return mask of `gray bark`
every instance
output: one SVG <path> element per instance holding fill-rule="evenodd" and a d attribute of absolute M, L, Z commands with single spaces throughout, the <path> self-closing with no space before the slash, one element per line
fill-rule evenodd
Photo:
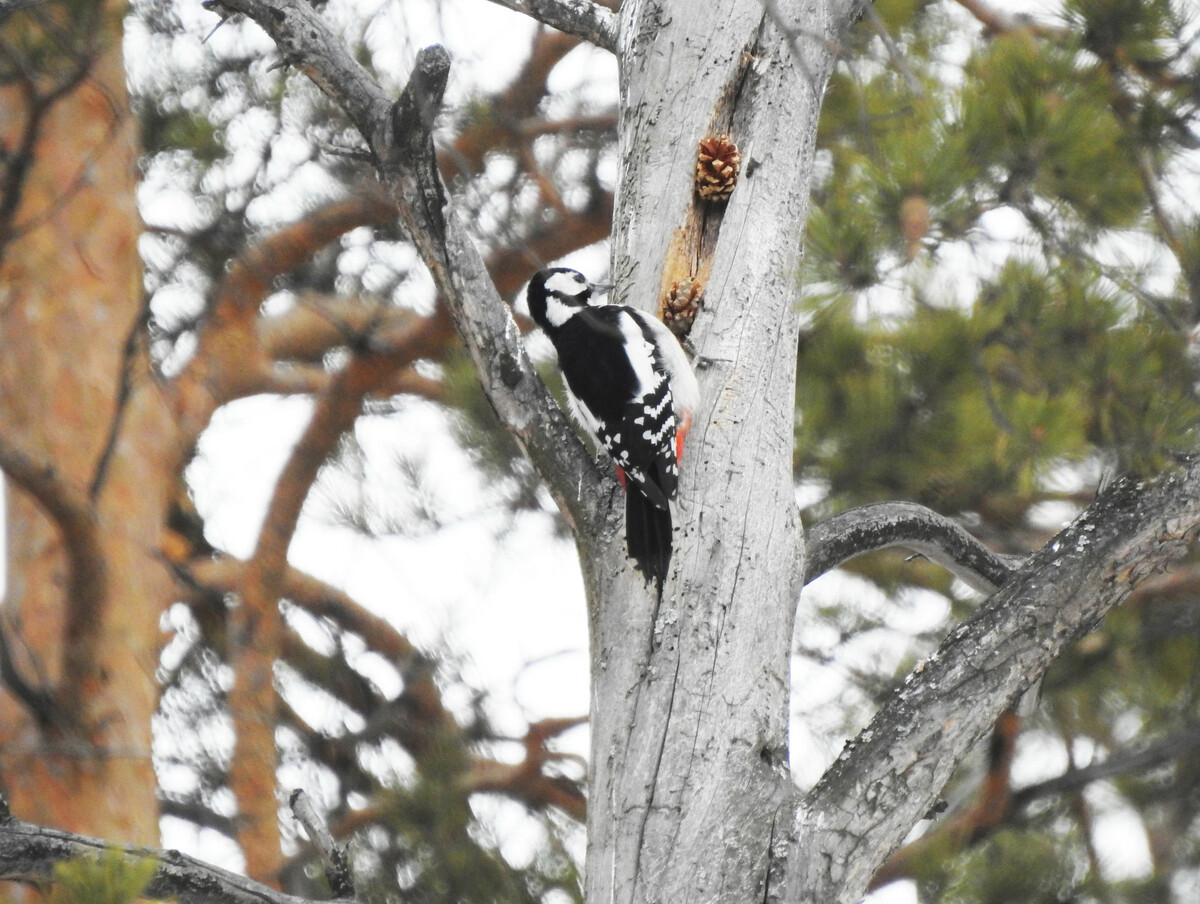
<path fill-rule="evenodd" d="M 70 860 L 119 853 L 132 865 L 153 858 L 158 864 L 158 869 L 143 893 L 150 898 L 175 900 L 187 904 L 313 904 L 310 900 L 283 893 L 242 876 L 208 864 L 173 850 L 160 850 L 124 845 L 24 823 L 11 817 L 4 802 L 0 799 L 0 880 L 33 883 L 42 883 L 51 878 L 56 864 Z"/>
<path fill-rule="evenodd" d="M 616 50 L 616 16 L 612 11 L 589 0 L 491 0 L 496 4 L 526 14 L 543 23 L 588 41 L 612 52 Z"/>
<path fill-rule="evenodd" d="M 981 593 L 990 594 L 1003 585 L 1021 563 L 1018 557 L 1000 555 L 991 551 L 956 522 L 918 504 L 901 502 L 866 505 L 849 510 L 810 527 L 807 532 L 804 577 L 805 584 L 858 555 L 891 547 L 904 547 L 920 553 L 949 571 Z"/>
<path fill-rule="evenodd" d="M 1188 554 L 1200 529 L 1200 455 L 1149 482 L 1123 478 L 1104 491 L 1078 519 L 1035 554 L 982 607 L 950 633 L 933 656 L 921 663 L 802 801 L 797 813 L 796 838 L 788 868 L 789 901 L 811 904 L 852 904 L 864 895 L 872 874 L 929 808 L 956 765 L 990 729 L 998 714 L 1036 680 L 1065 648 L 1095 627 L 1107 611 L 1127 597 L 1141 580 Z"/>
<path fill-rule="evenodd" d="M 592 736 L 587 897 L 592 902 L 739 902 L 774 898 L 790 826 L 787 744 L 789 656 L 802 546 L 791 469 L 799 266 L 819 103 L 839 22 L 826 4 L 778 3 L 778 15 L 804 25 L 803 60 L 795 59 L 790 39 L 756 1 L 700 7 L 689 0 L 625 0 L 620 15 L 621 80 L 619 146 L 623 168 L 617 190 L 611 267 L 620 301 L 653 311 L 671 279 L 707 272 L 704 303 L 690 338 L 705 366 L 699 374 L 703 398 L 683 464 L 673 569 L 660 602 L 629 570 L 619 541 L 594 550 L 584 564 L 591 616 Z M 742 154 L 742 176 L 727 206 L 700 203 L 692 187 L 697 143 L 702 137 L 731 134 Z"/>
<path fill-rule="evenodd" d="M 256 21 L 276 43 L 286 64 L 297 66 L 346 112 L 370 146 L 381 175 L 398 206 L 402 222 L 427 267 L 475 366 L 486 394 L 498 416 L 530 456 L 578 536 L 594 536 L 608 515 L 615 481 L 603 477 L 533 367 L 511 313 L 498 294 L 480 254 L 447 198 L 437 173 L 430 128 L 444 89 L 449 57 L 438 45 L 420 51 L 410 83 L 395 104 L 351 56 L 307 0 L 205 0 L 204 6 L 221 14 L 241 13 Z"/>

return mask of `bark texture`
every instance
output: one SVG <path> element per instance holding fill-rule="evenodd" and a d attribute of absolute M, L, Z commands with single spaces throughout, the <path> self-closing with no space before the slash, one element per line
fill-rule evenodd
<path fill-rule="evenodd" d="M 149 723 L 158 699 L 154 679 L 159 641 L 158 609 L 121 602 L 165 596 L 172 584 L 156 554 L 164 500 L 153 499 L 164 485 L 145 480 L 164 456 L 154 439 L 162 405 L 120 407 L 139 348 L 129 340 L 142 318 L 141 265 L 136 248 L 141 225 L 136 206 L 136 123 L 131 118 L 121 48 L 121 19 L 126 4 L 112 1 L 86 11 L 46 9 L 47 19 L 69 18 L 44 32 L 35 18 L 18 15 L 6 24 L 6 40 L 23 49 L 45 45 L 42 68 L 0 90 L 0 141 L 27 154 L 21 169 L 9 158 L 5 181 L 0 313 L 0 445 L 32 466 L 27 472 L 9 468 L 7 597 L 3 620 L 13 666 L 57 709 L 37 711 L 6 695 L 0 702 L 0 771 L 16 812 L 30 819 L 114 838 L 146 842 L 158 837 Z M 117 438 L 119 420 L 134 421 L 149 441 L 132 444 Z"/>
<path fill-rule="evenodd" d="M 620 151 L 624 166 L 618 187 L 613 236 L 613 271 L 623 302 L 656 312 L 672 283 L 689 278 L 701 283 L 704 301 L 693 330 L 703 400 L 683 463 L 675 559 L 661 602 L 631 571 L 618 534 L 607 545 L 584 550 L 592 633 L 592 768 L 586 893 L 591 901 L 747 901 L 773 898 L 789 831 L 787 763 L 788 673 L 801 541 L 791 470 L 799 263 L 820 97 L 833 57 L 821 40 L 805 41 L 803 60 L 794 55 L 788 37 L 757 2 L 725 5 L 718 14 L 698 15 L 693 3 L 630 0 L 621 11 Z M 700 201 L 693 186 L 698 141 L 726 133 L 740 148 L 743 174 L 727 205 Z M 814 35 L 835 34 L 834 14 L 825 4 L 776 10 Z"/>
<path fill-rule="evenodd" d="M 158 863 L 158 869 L 144 890 L 147 898 L 172 900 L 190 904 L 211 904 L 216 901 L 226 904 L 312 904 L 308 899 L 285 894 L 247 878 L 172 850 L 166 851 L 143 847 L 114 845 L 112 841 L 31 825 L 13 818 L 0 805 L 0 879 L 28 883 L 44 882 L 52 876 L 55 865 L 65 861 L 119 854 L 127 864 L 136 865 L 152 859 Z"/>
<path fill-rule="evenodd" d="M 1065 647 L 1093 629 L 1108 610 L 1128 597 L 1144 579 L 1167 568 L 1191 549 L 1200 530 L 1200 457 L 1194 456 L 1151 482 L 1125 478 L 1114 483 L 1074 522 L 1034 555 L 977 611 L 948 635 L 935 653 L 917 667 L 799 805 L 795 842 L 788 873 L 789 900 L 806 904 L 853 904 L 865 893 L 873 873 L 929 808 L 954 768 L 991 727 L 997 716 L 1040 676 Z"/>
<path fill-rule="evenodd" d="M 218 405 L 263 389 L 317 393 L 313 419 L 277 490 L 252 561 L 188 561 L 191 574 L 242 596 L 235 628 L 240 763 L 233 769 L 248 864 L 266 878 L 278 864 L 271 730 L 272 668 L 289 641 L 277 609 L 279 597 L 315 592 L 285 561 L 306 486 L 365 396 L 402 379 L 420 349 L 445 346 L 447 322 L 458 328 L 498 416 L 527 449 L 576 531 L 590 600 L 593 680 L 587 895 L 594 902 L 783 900 L 851 904 L 864 894 L 873 873 L 933 802 L 954 766 L 1049 662 L 1151 574 L 1188 551 L 1200 526 L 1200 457 L 1150 482 L 1119 481 L 1053 542 L 1020 564 L 983 555 L 963 535 L 911 508 L 855 512 L 814 535 L 820 557 L 806 570 L 791 473 L 797 279 L 819 102 L 846 9 L 823 3 L 739 3 L 702 16 L 688 0 L 627 0 L 619 18 L 621 175 L 614 209 L 613 270 L 624 302 L 657 311 L 673 286 L 686 280 L 704 299 L 691 334 L 704 397 L 684 462 L 674 569 L 660 600 L 626 561 L 616 484 L 599 473 L 532 368 L 495 281 L 443 191 L 430 134 L 450 65 L 440 46 L 421 51 L 410 85 L 394 105 L 345 51 L 305 0 L 226 0 L 208 5 L 251 15 L 276 40 L 283 54 L 340 103 L 367 138 L 391 198 L 348 209 L 333 205 L 250 249 L 230 267 L 188 367 L 175 380 L 155 384 L 134 336 L 139 322 L 131 150 L 115 150 L 121 119 L 90 157 L 73 146 L 81 127 L 42 155 L 52 162 L 113 159 L 98 170 L 106 201 L 98 205 L 89 184 L 51 171 L 21 199 L 46 215 L 0 218 L 10 240 L 0 275 L 0 467 L 21 490 L 12 507 L 24 521 L 10 552 L 10 600 L 22 656 L 0 662 L 6 683 L 25 703 L 0 712 L 5 780 L 31 819 L 61 823 L 68 807 L 94 819 L 85 829 L 114 838 L 137 837 L 152 814 L 148 732 L 158 612 L 173 590 L 161 560 L 161 516 L 185 455 Z M 925 549 L 997 592 L 917 669 L 809 794 L 797 802 L 787 771 L 788 670 L 796 594 L 804 578 L 866 549 L 898 543 Z M 275 369 L 281 350 L 312 357 L 325 341 L 292 318 L 264 321 L 258 309 L 275 277 L 354 223 L 389 221 L 396 215 L 407 228 L 442 294 L 444 312 L 414 321 L 401 316 L 336 375 Z M 0 877 L 29 878 L 93 842 L 0 816 Z M 728 203 L 702 202 L 692 187 L 696 144 L 727 135 L 741 151 L 742 175 Z M 464 781 L 507 792 L 540 779 L 546 740 L 566 724 L 532 726 L 520 768 L 474 761 Z M 272 891 L 199 870 L 161 887 L 183 899 L 286 900 Z M 511 4 L 547 18 L 583 16 L 611 34 L 591 3 Z M 111 47 L 95 66 L 110 108 L 122 79 Z M 102 232 L 115 246 L 89 252 L 91 220 L 116 215 Z M 130 699 L 108 687 L 114 673 L 145 680 Z M 15 665 L 46 682 L 17 693 L 11 673 Z M 582 811 L 582 799 L 538 798 L 527 789 L 523 796 Z M 93 344 L 57 350 L 55 340 L 85 335 Z M 449 719 L 428 682 L 434 720 Z M 358 615 L 359 634 L 384 635 Z M 61 205 L 54 184 L 74 187 Z"/>

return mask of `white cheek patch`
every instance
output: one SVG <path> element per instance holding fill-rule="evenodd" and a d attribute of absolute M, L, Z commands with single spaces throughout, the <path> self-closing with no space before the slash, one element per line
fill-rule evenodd
<path fill-rule="evenodd" d="M 565 297 L 574 297 L 584 293 L 587 289 L 587 282 L 580 274 L 572 272 L 556 272 L 546 280 L 545 287 L 549 293 L 557 293 Z"/>
<path fill-rule="evenodd" d="M 546 300 L 546 318 L 550 325 L 556 328 L 563 326 L 569 319 L 580 311 L 581 307 L 577 305 L 573 306 L 565 303 L 553 295 L 549 295 Z"/>

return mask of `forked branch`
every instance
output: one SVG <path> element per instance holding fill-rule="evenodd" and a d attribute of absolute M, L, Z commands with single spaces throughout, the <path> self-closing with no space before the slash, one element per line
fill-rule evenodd
<path fill-rule="evenodd" d="M 526 450 L 570 522 L 584 535 L 599 535 L 600 525 L 610 514 L 609 496 L 616 484 L 600 472 L 533 368 L 514 320 L 498 294 L 484 262 L 452 206 L 447 203 L 437 168 L 430 132 L 432 116 L 440 104 L 449 58 L 440 46 L 426 48 L 419 53 L 410 84 L 394 106 L 367 73 L 348 53 L 311 5 L 301 0 L 208 0 L 207 8 L 246 14 L 264 28 L 283 53 L 285 61 L 300 68 L 347 113 L 369 143 L 409 235 L 430 272 L 443 301 L 474 362 L 484 390 L 501 421 Z"/>
<path fill-rule="evenodd" d="M 1091 630 L 1110 609 L 1126 599 L 1141 581 L 1188 553 L 1200 529 L 1200 456 L 1188 456 L 1174 469 L 1151 481 L 1123 478 L 1104 490 L 1082 515 L 1024 563 L 996 593 L 947 637 L 938 650 L 914 671 L 800 803 L 788 876 L 790 902 L 851 902 L 860 900 L 875 870 L 930 807 L 955 765 L 987 732 L 1001 711 L 1031 684 L 1067 646 Z"/>
<path fill-rule="evenodd" d="M 77 698 L 76 689 L 95 676 L 96 662 L 95 637 L 109 606 L 108 575 L 100 525 L 86 492 L 70 483 L 50 462 L 41 460 L 0 436 L 0 471 L 36 502 L 59 530 L 67 563 L 66 614 L 63 627 L 64 661 L 62 684 L 58 698 L 67 709 Z"/>

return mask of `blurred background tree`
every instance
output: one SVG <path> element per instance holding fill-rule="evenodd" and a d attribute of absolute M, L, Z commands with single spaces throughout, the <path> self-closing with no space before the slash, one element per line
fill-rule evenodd
<path fill-rule="evenodd" d="M 195 825 L 207 850 L 241 850 L 250 875 L 312 893 L 311 853 L 281 817 L 279 789 L 302 785 L 317 796 L 339 838 L 354 836 L 360 879 L 384 895 L 427 901 L 576 899 L 582 767 L 554 744 L 576 719 L 536 719 L 517 737 L 495 728 L 489 702 L 442 642 L 426 649 L 288 547 L 303 525 L 337 526 L 403 549 L 469 521 L 479 529 L 389 588 L 388 616 L 422 602 L 421 580 L 456 587 L 453 561 L 558 517 L 513 443 L 495 426 L 446 317 L 342 115 L 305 78 L 275 66 L 274 49 L 251 24 L 217 21 L 192 3 L 140 0 L 131 4 L 46 2 L 0 21 L 0 269 L 0 461 L 8 486 L 0 777 L 19 817 L 109 838 L 156 842 L 160 826 Z M 1194 210 L 1200 73 L 1195 19 L 1183 3 L 1085 0 L 1021 15 L 974 1 L 880 0 L 846 38 L 822 117 L 819 188 L 808 234 L 807 331 L 799 350 L 796 475 L 807 523 L 869 500 L 910 499 L 956 517 L 1000 551 L 1019 554 L 1041 545 L 1116 470 L 1157 470 L 1175 449 L 1195 446 L 1197 374 L 1189 335 L 1200 317 L 1200 223 Z M 909 878 L 921 902 L 1190 901 L 1200 892 L 1198 574 L 1187 568 L 1163 578 L 1103 624 L 1048 676 L 1036 715 L 999 722 L 992 747 L 945 792 L 955 804 L 883 870 L 878 884 Z M 438 130 L 443 175 L 474 226 L 500 291 L 514 299 L 533 269 L 604 241 L 611 226 L 615 152 L 615 83 L 608 55 L 475 0 L 326 4 L 322 8 L 380 83 L 398 89 L 419 45 L 441 38 L 457 53 L 449 105 Z M 795 769 L 810 783 L 891 687 L 979 598 L 926 562 L 885 554 L 859 560 L 805 594 L 798 637 Z M 271 408 L 299 441 L 267 475 L 261 527 L 213 463 L 231 443 L 249 470 L 264 453 L 219 422 L 228 405 L 262 394 L 305 400 Z M 479 806 L 483 795 L 504 795 L 530 811 L 539 827 L 530 855 L 505 856 Z M 451 481 L 435 472 L 455 447 Z"/>
<path fill-rule="evenodd" d="M 956 518 L 999 551 L 1019 554 L 1038 548 L 1090 501 L 1100 483 L 1122 470 L 1153 474 L 1175 451 L 1195 447 L 1198 403 L 1193 329 L 1200 318 L 1200 222 L 1194 201 L 1200 178 L 1200 60 L 1196 8 L 1187 3 L 1077 0 L 1013 10 L 1010 5 L 881 0 L 851 36 L 826 100 L 819 134 L 825 167 L 809 226 L 805 305 L 811 321 L 799 351 L 796 471 L 808 524 L 865 501 L 914 500 Z M 1200 894 L 1200 633 L 1197 573 L 1191 566 L 1161 578 L 1107 620 L 1048 673 L 1037 710 L 1022 724 L 1011 714 L 997 726 L 991 748 L 944 792 L 954 805 L 876 876 L 877 886 L 909 876 L 922 902 L 1188 901 Z M 980 597 L 921 558 L 882 552 L 846 566 L 853 577 L 813 585 L 799 621 L 798 682 L 833 679 L 840 691 L 798 717 L 811 733 L 854 731 L 880 698 Z"/>
<path fill-rule="evenodd" d="M 576 864 L 564 846 L 585 812 L 580 759 L 553 749 L 580 718 L 538 719 L 516 734 L 493 726 L 486 700 L 437 640 L 425 650 L 353 596 L 286 558 L 304 505 L 309 523 L 403 543 L 470 521 L 495 540 L 523 513 L 548 511 L 526 467 L 508 462 L 499 473 L 474 446 L 456 456 L 456 491 L 431 483 L 426 472 L 467 420 L 441 412 L 484 407 L 465 379 L 452 328 L 394 223 L 397 215 L 361 159 L 345 117 L 303 78 L 271 66 L 270 45 L 253 24 L 231 21 L 204 40 L 218 20 L 195 3 L 43 3 L 1 12 L 3 304 L 0 308 L 0 454 L 7 487 L 1 767 L 5 795 L 22 818 L 116 841 L 159 842 L 160 825 L 176 840 L 187 823 L 209 857 L 298 892 L 313 891 L 308 851 L 281 809 L 287 787 L 305 786 L 340 837 L 356 834 L 360 887 L 420 901 L 531 900 L 580 896 Z M 604 238 L 611 218 L 611 189 L 596 174 L 614 121 L 575 87 L 551 95 L 548 77 L 580 43 L 486 4 L 415 4 L 371 11 L 342 9 L 343 37 L 386 84 L 397 85 L 418 47 L 440 34 L 439 17 L 492 16 L 512 29 L 505 77 L 475 86 L 466 75 L 444 125 L 446 174 L 466 200 L 498 285 L 511 296 L 536 266 Z M 267 417 L 267 450 L 211 427 L 217 411 L 262 394 L 303 400 Z M 508 859 L 471 804 L 503 796 L 534 816 L 534 841 Z M 238 486 L 202 479 L 237 442 Z M 420 605 L 420 580 L 384 588 L 384 600 L 400 609 Z M 421 580 L 460 585 L 456 559 L 441 555 Z M 215 510 L 238 527 L 224 536 L 205 523 Z M 266 489 L 242 500 L 247 473 Z M 264 454 L 279 458 L 271 474 L 254 470 Z M 372 456 L 381 426 L 389 433 L 386 453 Z"/>

